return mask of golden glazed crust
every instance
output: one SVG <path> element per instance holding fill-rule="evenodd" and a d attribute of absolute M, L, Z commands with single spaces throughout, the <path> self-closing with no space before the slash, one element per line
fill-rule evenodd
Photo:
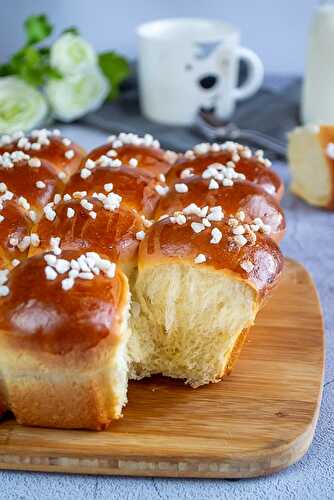
<path fill-rule="evenodd" d="M 242 330 L 237 339 L 229 356 L 229 359 L 224 371 L 220 376 L 220 379 L 227 375 L 228 375 L 232 372 L 233 368 L 239 357 L 242 349 L 246 341 L 250 331 L 250 328 L 246 328 Z"/>
<path fill-rule="evenodd" d="M 21 260 L 27 257 L 27 250 L 21 252 L 18 248 L 10 242 L 14 240 L 20 241 L 25 237 L 30 235 L 31 228 L 32 224 L 21 207 L 19 207 L 15 201 L 8 201 L 4 203 L 4 207 L 0 214 L 5 218 L 0 224 L 0 269 L 5 267 L 8 268 L 12 267 L 12 261 L 15 259 Z"/>
<path fill-rule="evenodd" d="M 48 137 L 49 144 L 42 144 L 39 150 L 33 149 L 29 149 L 28 151 L 22 147 L 18 146 L 18 140 L 14 141 L 7 145 L 0 147 L 0 154 L 7 152 L 22 151 L 28 154 L 32 157 L 36 157 L 49 163 L 58 173 L 63 172 L 68 176 L 72 175 L 79 167 L 86 153 L 82 147 L 69 140 L 70 144 L 66 145 L 64 143 L 64 138 L 53 136 Z M 30 142 L 34 142 L 35 139 L 30 136 L 27 136 Z M 68 154 L 68 151 L 73 151 L 74 154 Z"/>
<path fill-rule="evenodd" d="M 254 156 L 249 158 L 240 157 L 238 161 L 234 162 L 236 171 L 246 176 L 246 180 L 262 187 L 277 200 L 280 201 L 284 193 L 284 184 L 280 178 L 271 168 L 266 166 Z M 233 154 L 228 151 L 222 151 L 218 152 L 211 152 L 191 160 L 182 157 L 171 170 L 166 181 L 171 184 L 181 178 L 183 172 L 187 169 L 191 169 L 193 175 L 201 175 L 208 166 L 216 162 L 224 165 L 228 162 L 232 160 Z"/>
<path fill-rule="evenodd" d="M 110 142 L 93 150 L 87 155 L 87 159 L 98 160 L 102 155 L 106 155 L 110 150 L 114 150 L 117 154 L 116 158 L 120 160 L 124 166 L 131 166 L 128 162 L 132 159 L 137 160 L 137 168 L 148 175 L 153 177 L 157 177 L 161 174 L 167 174 L 171 167 L 171 164 L 166 159 L 166 154 L 162 149 L 145 146 L 139 146 L 132 144 L 124 145 L 115 149 L 112 146 Z"/>
<path fill-rule="evenodd" d="M 155 189 L 156 181 L 144 173 L 128 167 L 121 166 L 117 168 L 113 167 L 97 167 L 93 169 L 91 175 L 86 179 L 82 178 L 80 172 L 76 173 L 71 179 L 66 188 L 66 193 L 72 194 L 78 191 L 86 191 L 89 197 L 96 193 L 103 193 L 105 184 L 113 183 L 113 191 L 122 197 L 122 206 L 131 209 L 135 209 L 138 213 L 143 214 L 147 217 L 151 217 L 159 198 L 159 196 Z"/>
<path fill-rule="evenodd" d="M 7 297 L 3 297 L 0 302 L 0 328 L 2 336 L 7 336 L 15 349 L 31 349 L 35 352 L 42 351 L 47 352 L 61 356 L 73 350 L 80 351 L 85 351 L 94 347 L 103 339 L 108 337 L 117 343 L 120 329 L 121 314 L 125 307 L 127 296 L 127 288 L 126 279 L 121 272 L 117 272 L 113 279 L 108 278 L 101 273 L 92 280 L 77 280 L 73 288 L 66 291 L 62 290 L 61 281 L 65 277 L 60 274 L 56 280 L 47 280 L 45 276 L 46 263 L 43 254 L 28 259 L 10 272 L 8 283 L 10 293 Z M 68 260 L 77 258 L 82 252 L 64 251 L 61 257 Z"/>
<path fill-rule="evenodd" d="M 1 364 L 1 375 L 6 381 L 5 387 L 0 387 L 0 404 L 4 410 L 9 409 L 13 412 L 18 422 L 27 425 L 60 428 L 81 428 L 101 430 L 107 427 L 113 419 L 120 417 L 121 406 L 119 396 L 115 391 L 118 382 L 115 378 L 114 372 L 120 343 L 108 338 L 102 339 L 98 345 L 85 351 L 72 351 L 60 355 L 38 350 L 18 349 L 4 331 L 0 330 Z"/>
<path fill-rule="evenodd" d="M 20 197 L 24 197 L 34 209 L 40 212 L 47 203 L 51 202 L 55 194 L 62 191 L 64 186 L 60 179 L 58 178 L 56 169 L 51 164 L 44 160 L 41 160 L 41 164 L 38 168 L 30 167 L 28 161 L 25 160 L 14 163 L 13 168 L 7 168 L 0 165 L 0 182 L 5 183 L 7 189 L 15 195 L 16 201 Z M 44 186 L 42 189 L 37 187 L 37 182 L 43 182 Z"/>
<path fill-rule="evenodd" d="M 124 263 L 135 262 L 139 243 L 136 234 L 143 230 L 143 223 L 136 211 L 120 208 L 114 211 L 106 210 L 101 202 L 95 199 L 90 198 L 86 200 L 92 205 L 91 209 L 96 215 L 95 219 L 91 217 L 90 212 L 82 206 L 80 200 L 63 201 L 55 206 L 56 217 L 52 222 L 44 216 L 33 231 L 39 234 L 40 242 L 39 247 L 31 247 L 29 256 L 50 250 L 50 239 L 56 234 L 61 240 L 60 245 L 61 249 L 86 251 L 92 248 L 96 251 L 105 255 L 114 262 L 120 262 Z M 75 214 L 71 217 L 67 216 L 70 208 Z"/>
<path fill-rule="evenodd" d="M 190 217 L 186 224 L 180 225 L 171 222 L 169 217 L 153 225 L 148 231 L 145 240 L 140 244 L 138 264 L 139 270 L 158 262 L 178 262 L 187 261 L 199 266 L 209 266 L 219 271 L 224 270 L 234 273 L 237 279 L 247 280 L 257 292 L 261 298 L 268 294 L 276 283 L 282 271 L 284 259 L 276 243 L 270 238 L 257 232 L 255 243 L 239 247 L 232 240 L 231 227 L 225 222 L 214 222 L 211 227 L 205 229 L 199 233 L 195 233 L 191 226 L 191 222 L 202 222 L 198 217 Z M 223 235 L 220 244 L 209 243 L 212 238 L 211 234 L 213 227 L 218 228 Z M 194 260 L 199 253 L 205 255 L 206 261 L 201 264 L 195 264 Z M 242 266 L 244 261 L 252 263 L 252 269 L 247 273 Z"/>
<path fill-rule="evenodd" d="M 118 377 L 125 373 L 119 371 L 120 350 L 125 344 L 128 333 L 125 329 L 129 297 L 128 282 L 122 271 L 117 271 L 114 278 L 108 278 L 101 274 L 92 280 L 77 280 L 73 288 L 65 292 L 61 287 L 62 274 L 54 281 L 46 280 L 44 275 L 45 263 L 43 254 L 30 258 L 10 272 L 8 283 L 10 294 L 0 300 L 0 380 L 6 380 L 5 386 L 0 385 L 0 405 L 2 409 L 10 408 L 18 422 L 27 425 L 66 428 L 85 428 L 99 430 L 106 428 L 114 418 L 120 418 L 123 396 L 117 392 L 120 383 Z M 64 251 L 61 257 L 67 259 L 76 258 L 82 252 Z"/>
<path fill-rule="evenodd" d="M 221 186 L 217 189 L 209 189 L 210 180 L 201 178 L 198 175 L 190 178 L 181 180 L 187 187 L 189 191 L 182 193 L 175 191 L 175 184 L 170 186 L 170 190 L 168 194 L 160 199 L 155 212 L 156 219 L 166 214 L 172 214 L 177 211 L 181 211 L 190 204 L 194 203 L 201 207 L 207 206 L 211 207 L 216 206 L 222 206 L 225 215 L 234 215 L 240 210 L 244 211 L 246 215 L 246 222 L 250 222 L 255 218 L 260 217 L 264 223 L 270 226 L 271 230 L 271 235 L 278 243 L 283 238 L 285 231 L 285 220 L 283 212 L 279 205 L 273 197 L 264 191 L 261 187 L 247 181 L 234 181 L 234 185 L 225 187 Z"/>

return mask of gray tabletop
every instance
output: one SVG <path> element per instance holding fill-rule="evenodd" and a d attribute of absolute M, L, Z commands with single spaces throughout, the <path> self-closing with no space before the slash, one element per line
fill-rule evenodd
<path fill-rule="evenodd" d="M 241 480 L 207 480 L 109 477 L 97 476 L 82 476 L 8 471 L 0 473 L 0 499 L 41 499 L 45 500 L 78 499 L 123 499 L 157 500 L 166 499 L 239 499 L 308 499 L 321 500 L 334 498 L 334 311 L 333 303 L 334 295 L 333 275 L 334 269 L 334 213 L 309 207 L 288 192 L 283 199 L 283 206 L 287 217 L 288 231 L 282 246 L 285 254 L 302 262 L 311 273 L 317 285 L 325 317 L 327 348 L 326 370 L 322 405 L 318 424 L 312 446 L 303 459 L 289 469 L 265 478 Z M 105 134 L 86 127 L 74 126 L 62 127 L 63 132 L 89 149 L 105 141 Z M 286 165 L 276 162 L 274 167 L 288 184 L 289 179 Z"/>

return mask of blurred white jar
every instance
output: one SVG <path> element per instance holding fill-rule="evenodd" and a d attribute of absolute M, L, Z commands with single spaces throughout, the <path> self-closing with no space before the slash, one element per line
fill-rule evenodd
<path fill-rule="evenodd" d="M 305 123 L 334 123 L 334 0 L 324 0 L 317 9 L 313 18 L 311 26 L 306 69 L 302 101 L 302 118 Z"/>

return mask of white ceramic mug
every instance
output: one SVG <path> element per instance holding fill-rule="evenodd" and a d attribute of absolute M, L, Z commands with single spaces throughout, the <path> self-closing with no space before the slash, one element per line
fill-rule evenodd
<path fill-rule="evenodd" d="M 263 80 L 263 63 L 253 51 L 240 46 L 240 33 L 236 28 L 220 21 L 191 18 L 181 18 L 154 21 L 138 27 L 139 49 L 139 80 L 141 108 L 144 115 L 154 121 L 169 124 L 189 125 L 193 123 L 197 114 L 200 109 L 214 109 L 215 114 L 222 119 L 228 119 L 234 111 L 236 101 L 249 97 L 257 91 Z M 239 65 L 241 58 L 248 64 L 248 75 L 245 82 L 239 87 L 237 86 Z"/>

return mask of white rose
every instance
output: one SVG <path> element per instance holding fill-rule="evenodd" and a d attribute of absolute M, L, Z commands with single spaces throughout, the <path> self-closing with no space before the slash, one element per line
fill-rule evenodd
<path fill-rule="evenodd" d="M 84 73 L 78 73 L 74 75 L 70 75 L 58 80 L 50 80 L 47 84 L 45 90 L 55 116 L 65 122 L 69 122 L 99 108 L 106 98 L 109 92 L 109 83 L 97 65 Z"/>
<path fill-rule="evenodd" d="M 10 76 L 0 78 L 0 134 L 10 134 L 16 131 L 26 131 L 39 126 L 45 119 L 48 111 L 48 107 L 44 96 L 24 81 L 14 76 Z"/>
<path fill-rule="evenodd" d="M 66 33 L 59 38 L 53 45 L 51 48 L 50 57 L 50 64 L 64 75 L 76 74 L 76 73 L 85 71 L 89 68 L 96 65 L 97 59 L 94 49 L 91 45 L 79 36 L 71 33 Z"/>

